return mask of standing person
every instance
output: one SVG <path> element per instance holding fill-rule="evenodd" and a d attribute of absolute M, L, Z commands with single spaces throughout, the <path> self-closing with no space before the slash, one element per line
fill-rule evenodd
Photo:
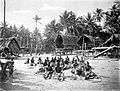
<path fill-rule="evenodd" d="M 68 56 L 67 56 L 65 60 L 65 69 L 69 68 L 69 66 L 70 60 Z"/>
<path fill-rule="evenodd" d="M 80 60 L 78 56 L 76 56 L 78 62 L 80 62 Z"/>
<path fill-rule="evenodd" d="M 14 66 L 14 62 L 13 59 L 15 58 L 12 57 L 10 62 L 8 66 L 9 66 L 9 77 L 13 77 Z"/>

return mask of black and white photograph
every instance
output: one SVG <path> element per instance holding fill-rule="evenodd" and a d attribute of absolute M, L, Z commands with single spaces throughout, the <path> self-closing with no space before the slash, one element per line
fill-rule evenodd
<path fill-rule="evenodd" d="M 120 0 L 0 0 L 0 91 L 119 91 L 120 89 Z"/>

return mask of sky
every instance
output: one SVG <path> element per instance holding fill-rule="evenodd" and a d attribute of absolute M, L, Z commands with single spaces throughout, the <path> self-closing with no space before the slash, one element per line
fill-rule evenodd
<path fill-rule="evenodd" d="M 40 24 L 39 22 L 38 27 L 39 28 L 41 33 L 43 33 L 46 24 L 47 24 L 52 20 L 54 19 L 59 20 L 59 15 L 61 15 L 65 10 L 70 11 L 74 11 L 77 16 L 86 15 L 87 15 L 87 12 L 92 12 L 96 10 L 96 8 L 100 8 L 104 10 L 105 11 L 109 10 L 114 1 L 115 0 L 6 0 L 6 20 L 9 25 L 17 25 L 15 26 L 20 27 L 22 24 L 32 32 L 35 28 L 35 22 L 33 18 L 36 14 L 41 18 L 43 18 L 39 21 L 43 24 Z M 0 0 L 0 22 L 3 22 L 3 0 Z"/>

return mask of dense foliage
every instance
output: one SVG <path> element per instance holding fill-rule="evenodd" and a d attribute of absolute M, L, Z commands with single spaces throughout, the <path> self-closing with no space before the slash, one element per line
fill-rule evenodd
<path fill-rule="evenodd" d="M 112 6 L 110 7 L 108 11 L 103 11 L 103 10 L 98 8 L 94 11 L 92 12 L 88 12 L 86 16 L 78 16 L 72 11 L 65 11 L 59 15 L 59 19 L 58 21 L 54 19 L 55 20 L 53 20 L 45 26 L 45 30 L 43 36 L 41 36 L 41 34 L 37 28 L 37 22 L 42 18 L 40 18 L 36 15 L 35 17 L 36 27 L 33 33 L 30 32 L 29 29 L 24 27 L 24 25 L 22 25 L 19 28 L 14 25 L 15 26 L 8 26 L 7 22 L 6 24 L 5 29 L 6 30 L 4 34 L 3 33 L 3 24 L 1 24 L 0 29 L 1 34 L 0 37 L 3 37 L 3 35 L 7 38 L 14 36 L 17 37 L 19 43 L 21 47 L 25 47 L 29 49 L 29 50 L 32 49 L 32 52 L 44 52 L 48 53 L 53 51 L 54 49 L 55 51 L 55 40 L 57 35 L 60 34 L 73 36 L 77 36 L 79 40 L 81 38 L 83 38 L 80 36 L 91 36 L 88 38 L 92 38 L 89 40 L 92 40 L 92 46 L 107 46 L 116 45 L 120 45 L 120 2 L 119 0 L 115 0 L 117 1 L 114 1 Z"/>
<path fill-rule="evenodd" d="M 85 36 L 86 38 L 86 35 L 89 36 L 90 40 L 92 40 L 92 43 L 91 43 L 93 47 L 96 46 L 105 46 L 120 45 L 120 0 L 119 2 L 118 0 L 114 2 L 112 6 L 108 11 L 104 11 L 101 9 L 97 8 L 93 13 L 89 12 L 88 12 L 86 16 L 78 16 L 72 11 L 65 11 L 60 15 L 59 16 L 59 22 L 57 22 L 54 20 L 50 22 L 50 23 L 46 25 L 44 36 L 49 40 L 49 38 L 54 38 L 55 41 L 55 36 L 61 33 L 62 30 L 63 32 L 62 34 L 66 35 L 77 36 L 79 40 L 81 38 L 83 38 L 80 36 Z M 56 24 L 59 24 L 59 28 L 57 30 L 56 26 L 57 28 Z M 49 45 L 53 46 L 54 44 L 54 43 L 50 44 Z M 51 41 L 53 42 L 53 40 Z M 81 43 L 83 43 L 82 41 Z"/>
<path fill-rule="evenodd" d="M 30 50 L 31 48 L 33 52 L 38 51 L 39 53 L 40 50 L 38 50 L 39 49 L 41 48 L 42 41 L 42 37 L 41 34 L 38 29 L 35 29 L 33 33 L 29 31 L 29 29 L 24 27 L 24 25 L 22 25 L 18 28 L 14 25 L 15 26 L 10 26 L 6 25 L 5 29 L 5 33 L 4 34 L 5 38 L 16 37 L 21 48 L 23 48 L 27 49 L 28 52 L 32 51 Z M 2 39 L 3 37 L 3 32 L 4 30 L 2 25 L 0 28 L 1 35 L 0 36 Z M 36 51 L 36 46 L 37 48 L 37 50 Z M 31 47 L 32 45 L 32 49 Z"/>

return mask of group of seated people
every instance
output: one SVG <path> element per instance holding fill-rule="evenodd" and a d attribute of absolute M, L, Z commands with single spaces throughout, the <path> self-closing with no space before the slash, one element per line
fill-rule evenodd
<path fill-rule="evenodd" d="M 93 77 L 98 76 L 91 70 L 94 69 L 90 66 L 88 61 L 84 61 L 83 57 L 82 56 L 80 60 L 78 56 L 72 58 L 74 59 L 70 60 L 71 59 L 67 56 L 64 60 L 61 56 L 59 57 L 52 57 L 51 61 L 48 56 L 47 58 L 46 56 L 46 60 L 45 58 L 44 63 L 41 58 L 41 57 L 38 58 L 38 62 L 34 65 L 37 66 L 35 65 L 39 64 L 44 68 L 44 72 L 47 72 L 48 73 L 46 77 L 47 78 L 51 79 L 52 76 L 54 72 L 59 73 L 59 74 L 63 73 L 64 70 L 71 69 L 71 72 L 76 76 L 81 76 L 86 78 L 84 79 L 90 79 L 88 78 L 95 76 Z M 31 61 L 31 63 L 34 63 L 34 58 L 32 58 Z M 27 63 L 29 63 L 28 61 Z M 28 60 L 29 62 L 29 59 Z"/>
<path fill-rule="evenodd" d="M 35 65 L 34 61 L 34 57 L 32 57 L 30 61 L 29 57 L 26 62 L 23 64 L 29 64 L 29 62 L 32 67 L 34 63 Z"/>

